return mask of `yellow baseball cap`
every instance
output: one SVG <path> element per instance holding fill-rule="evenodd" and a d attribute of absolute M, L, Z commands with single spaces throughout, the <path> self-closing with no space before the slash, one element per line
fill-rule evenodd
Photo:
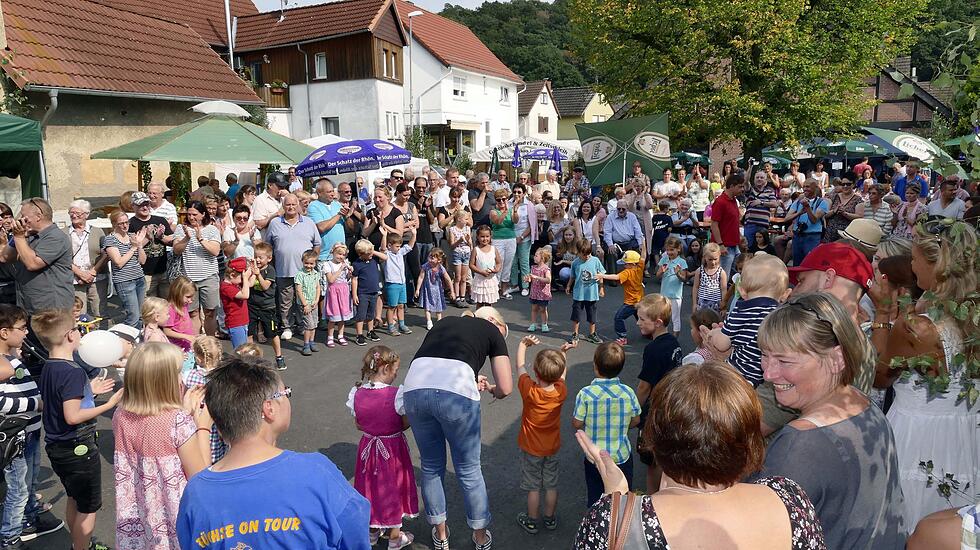
<path fill-rule="evenodd" d="M 635 264 L 640 263 L 641 257 L 639 253 L 633 250 L 629 250 L 625 252 L 622 260 L 624 264 Z"/>

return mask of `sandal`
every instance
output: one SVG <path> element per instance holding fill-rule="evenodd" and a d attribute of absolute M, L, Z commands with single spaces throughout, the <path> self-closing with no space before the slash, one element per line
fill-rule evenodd
<path fill-rule="evenodd" d="M 517 522 L 527 533 L 532 534 L 537 534 L 539 530 L 537 525 L 537 521 L 529 516 L 526 512 L 520 512 L 517 517 Z"/>
<path fill-rule="evenodd" d="M 412 533 L 405 531 L 401 531 L 399 539 L 395 540 L 389 540 L 388 545 L 388 550 L 400 550 L 405 547 L 411 545 L 414 540 L 414 536 Z"/>
<path fill-rule="evenodd" d="M 446 539 L 439 539 L 437 534 L 437 530 L 434 526 L 431 531 L 431 536 L 433 545 L 432 550 L 450 550 L 449 539 L 450 533 L 447 525 L 446 535 Z"/>
<path fill-rule="evenodd" d="M 336 345 L 333 338 L 328 338 L 326 342 L 326 346 L 329 348 L 334 348 Z"/>
<path fill-rule="evenodd" d="M 337 342 L 340 346 L 344 346 L 348 345 L 348 340 L 343 336 L 339 336 L 337 340 Z"/>
<path fill-rule="evenodd" d="M 35 500 L 38 506 L 42 512 L 46 512 L 50 511 L 53 507 L 53 505 L 43 500 L 43 495 L 40 493 L 35 493 Z"/>
<path fill-rule="evenodd" d="M 543 524 L 546 529 L 551 530 L 557 530 L 557 514 L 551 517 L 545 516 L 543 518 Z"/>
<path fill-rule="evenodd" d="M 475 537 L 471 537 L 472 542 L 473 540 L 475 550 L 491 550 L 492 546 L 492 538 L 491 533 L 489 529 L 486 529 L 486 535 L 487 539 L 485 543 L 481 544 L 476 542 Z"/>

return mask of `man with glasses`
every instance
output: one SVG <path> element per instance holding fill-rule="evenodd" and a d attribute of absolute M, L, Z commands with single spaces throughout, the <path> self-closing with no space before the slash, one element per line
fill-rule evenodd
<path fill-rule="evenodd" d="M 302 178 L 297 175 L 295 167 L 288 167 L 288 191 L 291 193 L 304 189 L 304 182 Z"/>
<path fill-rule="evenodd" d="M 397 185 L 405 180 L 404 172 L 400 169 L 396 169 L 391 170 L 389 179 L 385 181 L 385 184 L 394 189 Z"/>
<path fill-rule="evenodd" d="M 491 194 L 488 174 L 481 172 L 476 177 L 474 188 L 469 191 L 468 197 L 473 219 L 475 229 L 482 225 L 490 226 L 490 213 L 494 206 L 494 199 L 489 196 Z"/>
<path fill-rule="evenodd" d="M 322 270 L 322 264 L 331 259 L 333 246 L 337 243 L 346 243 L 344 220 L 350 213 L 349 206 L 337 200 L 337 194 L 333 184 L 328 178 L 319 178 L 316 183 L 317 200 L 310 203 L 307 213 L 316 225 L 321 238 L 320 253 L 318 259 L 318 268 Z"/>
<path fill-rule="evenodd" d="M 355 196 L 354 189 L 350 183 L 346 182 L 341 182 L 337 187 L 338 200 L 341 204 L 346 206 L 348 213 L 343 219 L 345 234 L 345 242 L 349 250 L 353 250 L 354 245 L 360 238 L 365 217 Z"/>
<path fill-rule="evenodd" d="M 646 260 L 646 250 L 643 230 L 636 215 L 628 210 L 626 201 L 619 201 L 613 214 L 606 217 L 603 230 L 606 247 L 605 257 L 613 269 L 610 273 L 618 273 L 618 267 L 616 261 L 628 250 L 633 250 L 639 252 L 642 259 Z"/>
<path fill-rule="evenodd" d="M 413 183 L 413 194 L 409 200 L 415 205 L 419 218 L 419 222 L 416 232 L 416 242 L 415 247 L 420 265 L 420 269 L 428 260 L 429 253 L 435 245 L 435 236 L 431 226 L 436 222 L 436 211 L 433 205 L 433 197 L 430 191 L 427 177 L 416 177 Z M 417 272 L 412 275 L 417 277 Z"/>
<path fill-rule="evenodd" d="M 13 236 L 13 246 L 6 242 L 0 243 L 0 260 L 3 272 L 15 280 L 19 305 L 31 314 L 44 309 L 56 309 L 71 310 L 74 303 L 71 239 L 52 222 L 52 210 L 48 202 L 41 198 L 29 198 L 21 203 L 20 218 L 14 221 L 10 231 Z"/>
<path fill-rule="evenodd" d="M 492 190 L 495 191 L 501 189 L 511 190 L 511 184 L 507 180 L 507 172 L 501 168 L 496 175 L 497 179 L 492 183 Z"/>
<path fill-rule="evenodd" d="M 146 228 L 147 241 L 144 247 L 147 261 L 142 265 L 145 277 L 146 297 L 168 298 L 170 285 L 167 275 L 167 247 L 173 245 L 173 231 L 167 221 L 162 217 L 151 214 L 152 208 L 150 197 L 146 193 L 138 192 L 132 195 L 132 204 L 135 210 L 135 216 L 130 220 L 129 233 L 138 233 L 141 229 Z"/>
<path fill-rule="evenodd" d="M 279 448 L 276 441 L 289 429 L 291 417 L 290 388 L 285 386 L 277 373 L 267 362 L 236 358 L 209 374 L 204 403 L 222 437 L 231 446 L 223 458 L 189 480 L 181 499 L 176 525 L 180 548 L 202 548 L 214 543 L 226 548 L 323 548 L 369 549 L 370 503 L 358 494 L 337 467 L 322 453 L 299 453 Z M 250 521 L 257 525 L 256 529 L 244 528 Z"/>
<path fill-rule="evenodd" d="M 151 183 L 146 187 L 146 192 L 150 200 L 150 214 L 165 219 L 170 225 L 173 230 L 178 222 L 176 207 L 164 198 L 164 186 L 159 183 Z"/>
<path fill-rule="evenodd" d="M 103 271 L 107 262 L 107 256 L 102 254 L 101 243 L 106 234 L 102 229 L 90 226 L 87 221 L 91 208 L 89 201 L 79 199 L 70 203 L 68 211 L 71 224 L 63 230 L 70 238 L 72 249 L 72 265 L 74 292 L 83 302 L 82 313 L 88 313 L 95 317 L 102 317 L 102 305 L 107 297 L 108 281 L 107 276 Z"/>

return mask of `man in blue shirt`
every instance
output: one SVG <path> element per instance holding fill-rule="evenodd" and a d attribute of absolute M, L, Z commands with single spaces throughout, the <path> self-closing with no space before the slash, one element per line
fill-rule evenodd
<path fill-rule="evenodd" d="M 277 372 L 265 362 L 235 358 L 224 368 L 214 370 L 207 379 L 205 404 L 223 438 L 232 446 L 221 460 L 196 475 L 188 482 L 181 499 L 177 520 L 177 532 L 181 548 L 204 548 L 210 550 L 249 548 L 276 549 L 368 550 L 370 503 L 356 492 L 336 466 L 321 453 L 297 453 L 276 447 L 277 438 L 288 429 L 291 415 L 290 388 L 284 386 Z"/>
<path fill-rule="evenodd" d="M 920 186 L 920 197 L 928 197 L 929 185 L 926 179 L 920 174 L 918 165 L 909 162 L 906 168 L 906 175 L 897 177 L 894 181 L 893 192 L 904 201 L 906 200 L 905 191 L 909 182 L 917 182 Z"/>
<path fill-rule="evenodd" d="M 330 260 L 334 243 L 345 243 L 346 237 L 344 226 L 344 218 L 350 213 L 348 208 L 337 200 L 337 196 L 333 183 L 327 178 L 322 178 L 316 181 L 317 200 L 310 203 L 307 213 L 316 225 L 321 238 L 321 245 L 318 261 L 322 262 Z"/>
<path fill-rule="evenodd" d="M 829 209 L 829 205 L 827 201 L 819 196 L 819 185 L 816 180 L 809 178 L 804 184 L 804 196 L 799 198 L 792 206 L 789 213 L 785 219 L 786 223 L 795 222 L 793 226 L 793 266 L 799 266 L 807 254 L 819 245 L 823 230 L 823 219 Z"/>

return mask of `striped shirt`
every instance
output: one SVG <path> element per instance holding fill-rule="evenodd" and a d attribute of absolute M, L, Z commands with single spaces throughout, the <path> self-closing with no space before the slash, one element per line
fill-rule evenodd
<path fill-rule="evenodd" d="M 41 430 L 41 415 L 39 411 L 41 407 L 41 396 L 37 385 L 18 357 L 10 355 L 4 355 L 14 369 L 14 374 L 11 378 L 0 384 L 0 414 L 35 413 L 26 428 L 27 433 Z"/>
<path fill-rule="evenodd" d="M 584 431 L 601 450 L 606 450 L 617 464 L 622 464 L 630 458 L 632 450 L 628 435 L 631 419 L 640 415 L 640 405 L 634 391 L 617 377 L 609 379 L 594 378 L 590 385 L 581 389 L 576 396 L 574 412 L 574 419 L 584 422 Z"/>
<path fill-rule="evenodd" d="M 893 213 L 889 205 L 883 201 L 875 208 L 868 202 L 864 204 L 864 219 L 872 219 L 878 223 L 885 235 L 891 234 Z"/>
<path fill-rule="evenodd" d="M 151 215 L 161 217 L 168 221 L 173 225 L 177 224 L 178 219 L 176 207 L 164 198 L 160 206 L 155 208 L 151 207 Z"/>
<path fill-rule="evenodd" d="M 776 201 L 776 195 L 773 188 L 769 185 L 765 185 L 760 191 L 752 188 L 746 193 L 747 199 L 745 215 L 745 224 L 754 224 L 768 229 L 770 222 L 770 210 L 768 204 Z"/>
<path fill-rule="evenodd" d="M 703 304 L 717 304 L 711 308 L 717 310 L 722 300 L 722 293 L 720 285 L 720 275 L 723 270 L 719 267 L 715 274 L 708 274 L 705 269 L 702 267 L 698 269 L 699 275 L 699 282 L 698 293 L 696 300 L 699 307 Z"/>
<path fill-rule="evenodd" d="M 218 274 L 218 261 L 216 256 L 207 251 L 198 239 L 195 231 L 191 229 L 189 242 L 181 256 L 187 277 L 193 282 L 198 282 Z M 221 242 L 220 232 L 213 224 L 201 228 L 201 233 L 203 241 L 210 241 Z M 179 241 L 185 238 L 184 225 L 179 225 L 174 233 L 174 240 Z"/>
<path fill-rule="evenodd" d="M 117 283 L 134 280 L 144 277 L 144 271 L 138 259 L 138 253 L 134 253 L 125 264 L 121 268 L 112 263 L 112 282 Z M 103 251 L 111 247 L 116 248 L 121 257 L 128 253 L 132 247 L 132 241 L 125 243 L 119 240 L 117 235 L 111 233 L 104 237 L 102 247 Z"/>
<path fill-rule="evenodd" d="M 216 425 L 212 424 L 210 435 L 210 447 L 212 464 L 217 462 L 224 456 L 228 449 L 227 445 L 222 439 L 217 429 Z M 184 374 L 184 386 L 188 390 L 198 386 L 205 386 L 207 371 L 195 365 L 195 367 L 191 369 Z"/>
<path fill-rule="evenodd" d="M 772 298 L 763 296 L 739 301 L 732 312 L 727 317 L 721 332 L 731 339 L 732 351 L 729 362 L 745 379 L 756 387 L 763 383 L 763 372 L 761 364 L 762 353 L 758 345 L 758 331 L 764 319 L 779 306 L 778 302 Z"/>

